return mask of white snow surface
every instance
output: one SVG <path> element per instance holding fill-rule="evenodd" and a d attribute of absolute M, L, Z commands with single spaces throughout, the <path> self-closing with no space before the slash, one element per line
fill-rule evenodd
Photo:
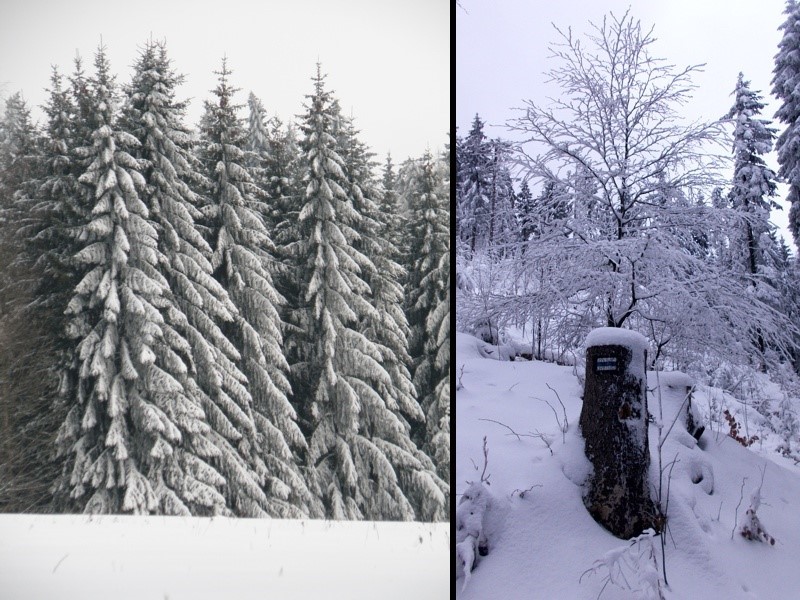
<path fill-rule="evenodd" d="M 62 599 L 67 600 L 113 599 L 200 600 L 273 598 L 290 599 L 336 598 L 359 599 L 440 599 L 449 597 L 449 523 L 345 522 L 339 521 L 117 516 L 49 515 L 0 515 L 0 600 Z"/>
<path fill-rule="evenodd" d="M 576 599 L 631 600 L 649 597 L 643 589 L 629 590 L 605 582 L 603 569 L 586 573 L 600 562 L 625 551 L 629 544 L 611 535 L 591 518 L 582 504 L 582 485 L 592 470 L 583 453 L 583 441 L 578 428 L 582 391 L 572 368 L 539 362 L 510 362 L 481 358 L 476 349 L 484 343 L 458 332 L 456 342 L 456 371 L 463 367 L 462 388 L 456 392 L 456 502 L 472 483 L 479 482 L 484 465 L 483 436 L 488 442 L 487 489 L 490 495 L 482 522 L 489 549 L 487 556 L 479 556 L 466 586 L 463 570 L 457 566 L 456 596 L 461 600 L 505 599 Z M 708 426 L 698 444 L 679 420 L 671 429 L 662 450 L 664 466 L 677 459 L 671 476 L 666 553 L 668 587 L 662 587 L 666 599 L 786 599 L 800 597 L 800 468 L 774 452 L 772 441 L 744 448 L 716 426 Z M 648 397 L 650 411 L 659 419 L 658 403 L 661 399 L 665 433 L 684 399 L 685 390 L 663 384 L 658 391 L 654 372 L 648 372 L 648 387 L 654 390 Z M 775 545 L 746 540 L 739 534 L 751 496 L 759 486 L 764 466 L 766 470 L 758 516 L 765 529 L 776 539 Z M 698 385 L 692 402 L 707 419 L 712 398 L 717 402 L 725 395 L 718 389 Z M 658 430 L 650 424 L 651 482 L 658 486 Z M 555 391 L 563 401 L 569 423 L 564 439 L 548 402 L 560 411 Z M 658 575 L 662 576 L 660 541 L 656 538 Z M 627 579 L 632 586 L 647 579 L 628 573 Z M 542 440 L 529 435 L 543 434 L 551 444 L 553 456 Z M 642 564 L 640 573 L 652 573 L 649 564 Z"/>
<path fill-rule="evenodd" d="M 585 342 L 585 347 L 590 347 L 610 345 L 619 345 L 629 348 L 633 351 L 645 351 L 648 347 L 648 342 L 646 338 L 639 333 L 634 331 L 620 328 L 608 327 L 600 327 L 592 330 L 587 336 Z"/>

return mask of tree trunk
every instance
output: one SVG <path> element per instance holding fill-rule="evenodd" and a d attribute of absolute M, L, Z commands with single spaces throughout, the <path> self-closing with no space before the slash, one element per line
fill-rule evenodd
<path fill-rule="evenodd" d="M 585 442 L 585 452 L 594 467 L 584 502 L 592 517 L 617 537 L 629 539 L 654 526 L 657 510 L 650 496 L 648 473 L 650 460 L 648 440 L 645 368 L 646 362 L 646 346 L 637 340 L 632 345 L 590 345 L 591 333 L 587 343 L 585 388 L 580 424 Z M 617 330 L 623 339 L 639 335 L 626 330 Z"/>

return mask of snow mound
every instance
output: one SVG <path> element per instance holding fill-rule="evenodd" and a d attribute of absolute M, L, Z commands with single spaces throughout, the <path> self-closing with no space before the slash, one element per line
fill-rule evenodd
<path fill-rule="evenodd" d="M 456 332 L 456 355 L 460 361 L 477 358 L 484 358 L 485 354 L 482 350 L 487 344 L 477 338 L 467 334 Z"/>
<path fill-rule="evenodd" d="M 658 379 L 662 386 L 665 385 L 672 388 L 679 389 L 690 387 L 694 385 L 694 379 L 688 375 L 680 371 L 661 371 L 658 375 Z"/>

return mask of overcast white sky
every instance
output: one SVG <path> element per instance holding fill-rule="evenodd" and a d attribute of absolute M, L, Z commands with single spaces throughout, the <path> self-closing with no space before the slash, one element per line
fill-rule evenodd
<path fill-rule="evenodd" d="M 542 73 L 556 65 L 549 57 L 548 44 L 558 39 L 551 22 L 563 29 L 571 26 L 576 33 L 589 31 L 588 21 L 601 22 L 603 15 L 611 11 L 620 16 L 630 7 L 632 15 L 648 28 L 653 25 L 656 42 L 651 48 L 652 54 L 680 67 L 706 62 L 705 71 L 693 79 L 700 86 L 685 110 L 687 118 L 712 120 L 724 115 L 733 103 L 732 93 L 738 73 L 742 71 L 754 90 L 761 90 L 768 105 L 762 116 L 772 119 L 779 104 L 770 95 L 774 57 L 782 33 L 777 27 L 784 21 L 785 0 L 561 0 L 547 1 L 513 0 L 459 0 L 464 9 L 457 8 L 456 53 L 456 121 L 460 136 L 467 133 L 476 112 L 487 122 L 486 133 L 492 137 L 511 138 L 503 124 L 514 115 L 510 108 L 522 106 L 523 98 L 546 104 L 545 77 Z M 772 218 L 790 245 L 793 240 L 785 227 L 787 210 L 773 212 Z"/>
<path fill-rule="evenodd" d="M 0 82 L 4 95 L 20 90 L 32 106 L 45 102 L 51 63 L 69 75 L 76 50 L 84 57 L 87 72 L 92 73 L 93 54 L 102 36 L 119 83 L 127 82 L 140 45 L 152 34 L 156 39 L 165 38 L 176 69 L 188 77 L 178 97 L 193 98 L 188 115 L 192 127 L 199 121 L 203 100 L 209 98 L 223 54 L 227 54 L 234 84 L 242 89 L 237 99 L 244 103 L 250 90 L 261 98 L 269 114 L 278 114 L 284 122 L 303 112 L 304 95 L 313 91 L 312 78 L 318 58 L 328 75 L 327 82 L 349 115 L 351 109 L 364 140 L 381 158 L 390 150 L 396 162 L 422 154 L 429 145 L 433 151 L 444 147 L 450 125 L 450 0 L 189 0 L 0 0 Z M 34 110 L 35 118 L 44 119 L 40 110 Z"/>

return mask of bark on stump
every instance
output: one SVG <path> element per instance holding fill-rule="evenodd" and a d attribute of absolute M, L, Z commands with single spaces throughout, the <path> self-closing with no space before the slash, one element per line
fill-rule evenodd
<path fill-rule="evenodd" d="M 645 365 L 647 344 L 645 338 L 632 331 L 609 328 L 593 330 L 587 338 L 585 385 L 580 425 L 585 442 L 585 454 L 595 468 L 584 499 L 585 506 L 594 519 L 617 537 L 628 539 L 655 525 L 656 508 L 651 498 L 648 473 L 650 458 L 649 454 Z"/>

